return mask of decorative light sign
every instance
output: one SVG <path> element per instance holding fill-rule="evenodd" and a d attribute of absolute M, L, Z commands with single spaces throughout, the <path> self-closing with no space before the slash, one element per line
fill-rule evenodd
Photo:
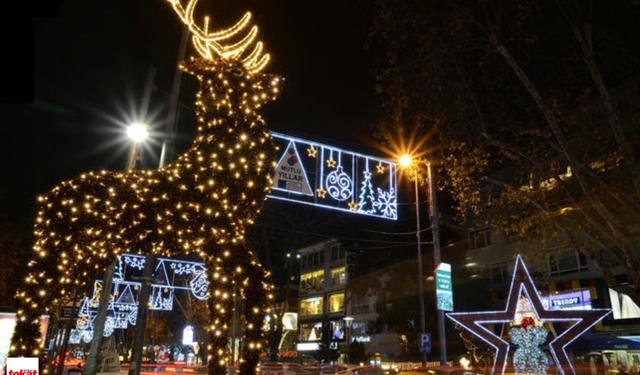
<path fill-rule="evenodd" d="M 151 284 L 152 290 L 149 303 L 152 310 L 171 311 L 173 307 L 174 290 L 183 290 L 189 292 L 198 300 L 208 300 L 208 283 L 204 263 L 164 258 L 157 258 L 153 279 Z M 140 255 L 124 254 L 118 258 L 111 287 L 112 298 L 107 309 L 107 315 L 103 336 L 108 337 L 117 329 L 125 329 L 132 325 L 136 325 L 138 302 L 138 295 L 142 284 L 134 279 L 142 275 L 145 263 L 145 257 Z M 81 340 L 87 343 L 91 341 L 93 334 L 94 321 L 97 315 L 98 307 L 98 302 L 103 286 L 103 280 L 95 280 L 92 298 L 82 299 L 76 327 L 71 331 L 70 342 L 77 345 Z"/>
<path fill-rule="evenodd" d="M 273 177 L 270 198 L 364 215 L 397 220 L 397 195 L 396 164 L 388 160 L 345 150 L 335 147 L 274 132 L 271 132 L 274 142 L 279 148 L 279 157 Z"/>

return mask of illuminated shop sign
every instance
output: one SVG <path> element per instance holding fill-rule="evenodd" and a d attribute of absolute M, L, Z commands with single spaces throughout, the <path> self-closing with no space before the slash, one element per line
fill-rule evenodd
<path fill-rule="evenodd" d="M 591 310 L 592 306 L 591 301 L 591 297 L 590 290 L 583 290 L 564 292 L 541 297 L 544 308 L 548 310 Z"/>

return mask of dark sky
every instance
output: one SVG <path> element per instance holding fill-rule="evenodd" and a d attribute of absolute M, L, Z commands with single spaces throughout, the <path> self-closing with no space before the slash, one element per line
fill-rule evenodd
<path fill-rule="evenodd" d="M 118 123 L 125 123 L 138 108 L 147 68 L 152 65 L 157 68 L 155 90 L 149 111 L 157 115 L 152 123 L 160 129 L 166 112 L 166 92 L 170 91 L 182 25 L 166 0 L 64 0 L 59 18 L 35 18 L 35 101 L 33 105 L 0 106 L 0 114 L 3 124 L 1 143 L 3 169 L 12 175 L 0 184 L 13 192 L 17 209 L 23 209 L 38 193 L 48 189 L 59 181 L 73 177 L 82 171 L 97 168 L 122 168 L 126 159 L 126 142 L 118 142 Z M 198 8 L 212 16 L 213 27 L 229 27 L 249 9 L 254 13 L 254 21 L 260 28 L 260 36 L 273 58 L 267 71 L 284 75 L 286 79 L 283 95 L 264 112 L 271 129 L 357 149 L 373 142 L 363 135 L 369 133 L 369 125 L 379 106 L 374 91 L 369 59 L 364 48 L 368 29 L 363 10 L 358 1 L 240 0 L 200 0 Z M 191 108 L 196 88 L 194 78 L 184 75 L 181 95 L 182 106 L 178 129 L 184 145 L 188 145 L 194 126 Z"/>

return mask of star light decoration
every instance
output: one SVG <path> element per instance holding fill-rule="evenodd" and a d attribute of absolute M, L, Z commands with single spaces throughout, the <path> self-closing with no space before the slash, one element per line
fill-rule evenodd
<path fill-rule="evenodd" d="M 530 302 L 536 316 L 537 320 L 544 322 L 576 322 L 549 343 L 549 350 L 554 359 L 559 371 L 563 375 L 567 373 L 575 375 L 575 370 L 565 350 L 566 346 L 596 324 L 611 312 L 611 309 L 571 310 L 545 310 L 537 290 L 521 256 L 517 255 L 506 307 L 504 311 L 448 313 L 447 317 L 467 330 L 488 344 L 496 350 L 492 373 L 504 374 L 509 356 L 510 344 L 501 337 L 488 329 L 484 324 L 511 323 L 515 320 L 516 311 L 520 296 L 524 293 Z"/>
<path fill-rule="evenodd" d="M 326 198 L 327 191 L 325 189 L 321 188 L 317 189 L 317 196 L 320 198 Z"/>
<path fill-rule="evenodd" d="M 312 146 L 307 149 L 308 155 L 309 157 L 316 158 L 318 150 Z"/>
<path fill-rule="evenodd" d="M 226 30 L 209 32 L 208 17 L 204 17 L 204 28 L 197 27 L 192 17 L 198 0 L 190 0 L 185 8 L 176 0 L 167 0 L 192 33 L 194 46 L 199 55 L 181 63 L 181 69 L 195 76 L 200 84 L 195 103 L 198 129 L 193 145 L 182 155 L 161 169 L 122 172 L 112 171 L 94 171 L 65 182 L 39 197 L 34 232 L 35 242 L 23 285 L 17 293 L 17 322 L 10 349 L 10 357 L 43 356 L 44 341 L 40 333 L 40 317 L 47 308 L 63 305 L 75 291 L 92 281 L 98 272 L 105 269 L 124 252 L 169 256 L 196 253 L 204 260 L 210 284 L 208 305 L 210 312 L 208 355 L 209 375 L 224 375 L 229 358 L 227 349 L 235 283 L 243 299 L 245 336 L 239 374 L 252 375 L 256 373 L 263 340 L 262 323 L 272 297 L 272 287 L 269 277 L 245 242 L 245 229 L 257 216 L 271 186 L 276 153 L 267 125 L 257 111 L 265 104 L 277 98 L 281 81 L 279 77 L 261 72 L 269 60 L 261 42 L 254 43 L 258 27 L 252 27 L 244 36 L 240 33 L 248 27 L 251 14 L 247 13 L 237 24 Z"/>
<path fill-rule="evenodd" d="M 380 162 L 377 166 L 376 164 L 377 171 L 380 175 L 381 174 L 385 173 L 385 168 Z"/>
<path fill-rule="evenodd" d="M 327 167 L 332 168 L 334 168 L 336 165 L 336 160 L 335 160 L 331 158 L 326 160 L 327 166 Z"/>
<path fill-rule="evenodd" d="M 356 202 L 352 201 L 348 203 L 349 209 L 352 211 L 356 211 L 358 207 L 358 204 Z"/>

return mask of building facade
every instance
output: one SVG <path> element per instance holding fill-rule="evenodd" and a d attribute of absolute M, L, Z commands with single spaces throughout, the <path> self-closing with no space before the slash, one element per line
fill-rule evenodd
<path fill-rule="evenodd" d="M 298 339 L 297 348 L 302 361 L 312 361 L 315 354 L 322 346 L 329 348 L 337 349 L 346 339 L 346 311 L 345 307 L 347 279 L 347 263 L 345 250 L 338 241 L 333 239 L 314 244 L 296 251 L 300 256 L 300 285 L 298 299 Z"/>
<path fill-rule="evenodd" d="M 566 244 L 560 243 L 550 247 L 529 261 L 530 271 L 536 275 L 538 290 L 550 308 L 584 309 L 595 308 L 610 308 L 613 312 L 595 327 L 597 333 L 640 341 L 640 308 L 627 296 L 608 288 L 596 266 L 588 260 L 585 256 Z M 469 232 L 470 247 L 466 254 L 466 267 L 471 279 L 483 283 L 495 302 L 499 302 L 506 295 L 513 270 L 515 256 L 522 245 L 492 231 L 489 227 Z M 622 282 L 627 278 L 622 269 L 611 269 Z"/>

